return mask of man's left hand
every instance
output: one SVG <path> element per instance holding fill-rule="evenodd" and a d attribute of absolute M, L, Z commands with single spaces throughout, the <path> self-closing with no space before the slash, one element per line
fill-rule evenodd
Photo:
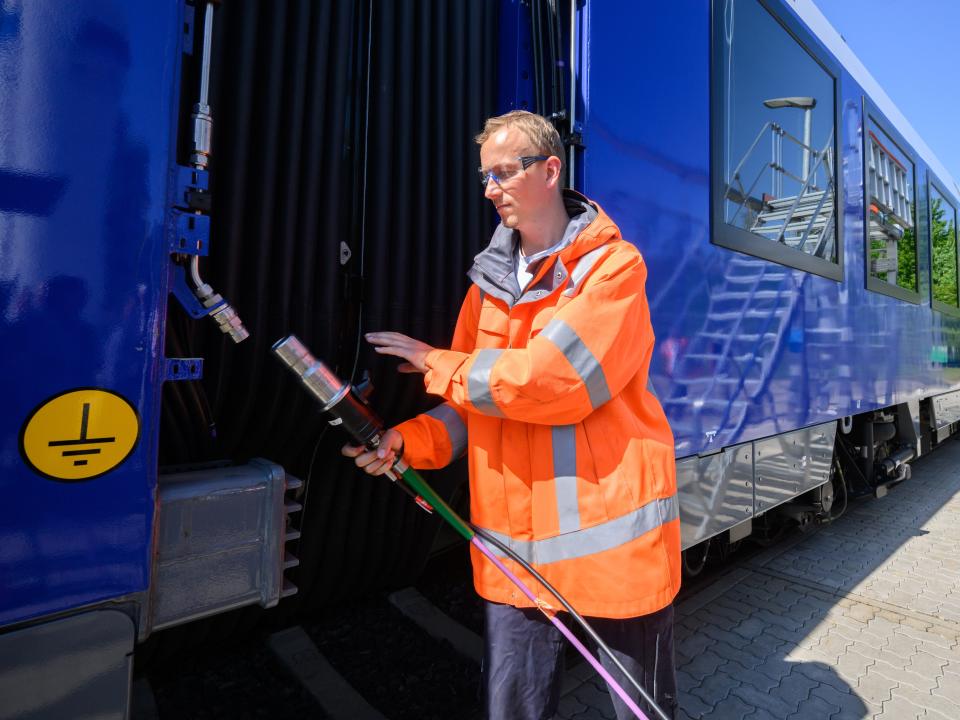
<path fill-rule="evenodd" d="M 427 354 L 436 348 L 403 334 L 394 332 L 375 332 L 364 335 L 367 341 L 374 345 L 376 353 L 398 356 L 406 361 L 398 366 L 398 371 L 406 373 L 426 373 L 428 369 L 425 363 Z"/>

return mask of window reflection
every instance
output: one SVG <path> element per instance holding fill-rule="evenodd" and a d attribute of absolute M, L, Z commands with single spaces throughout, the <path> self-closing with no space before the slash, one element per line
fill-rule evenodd
<path fill-rule="evenodd" d="M 932 184 L 930 190 L 930 201 L 932 253 L 932 277 L 933 299 L 953 307 L 958 307 L 957 261 L 956 210 Z"/>
<path fill-rule="evenodd" d="M 869 268 L 872 276 L 890 284 L 915 292 L 917 291 L 917 254 L 915 224 L 914 165 L 886 133 L 869 119 L 865 138 L 867 200 L 869 209 Z"/>
<path fill-rule="evenodd" d="M 724 0 L 724 84 L 727 91 L 722 103 L 725 119 L 724 218 L 727 223 L 769 240 L 836 263 L 837 259 L 835 196 L 835 135 L 834 80 L 756 0 Z"/>

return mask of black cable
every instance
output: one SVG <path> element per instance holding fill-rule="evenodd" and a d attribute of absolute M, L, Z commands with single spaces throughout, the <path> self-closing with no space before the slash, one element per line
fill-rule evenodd
<path fill-rule="evenodd" d="M 546 114 L 546 94 L 544 86 L 543 58 L 541 4 L 542 0 L 534 0 L 531 7 L 531 46 L 534 68 L 533 67 L 534 84 L 535 106 L 534 111 L 540 114 Z"/>
<path fill-rule="evenodd" d="M 651 707 L 662 720 L 671 720 L 636 680 L 625 668 L 612 651 L 587 622 L 565 599 L 552 585 L 529 564 L 515 553 L 512 549 L 474 524 L 468 524 L 481 539 L 491 544 L 520 565 L 552 594 L 563 606 L 578 623 L 595 643 L 605 652 L 623 674 L 640 693 L 645 702 Z"/>
<path fill-rule="evenodd" d="M 846 486 L 846 482 L 842 470 L 842 464 L 837 457 L 835 461 L 836 465 L 836 468 L 840 478 L 840 484 L 842 488 L 844 497 L 843 509 L 841 510 L 835 515 L 831 512 L 829 516 L 830 521 L 832 522 L 839 518 L 846 512 L 849 502 L 849 494 Z"/>
<path fill-rule="evenodd" d="M 544 114 L 549 118 L 554 117 L 559 108 L 559 90 L 557 84 L 558 77 L 557 56 L 559 41 L 556 35 L 556 23 L 557 13 L 554 0 L 546 0 L 546 11 L 549 16 L 548 21 L 550 25 L 548 35 L 548 41 L 549 55 L 547 59 L 549 66 L 550 88 L 550 95 L 551 105 Z"/>
<path fill-rule="evenodd" d="M 838 444 L 844 451 L 848 459 L 856 470 L 862 481 L 867 492 L 872 492 L 874 487 L 868 480 L 860 468 L 856 460 L 852 455 L 847 447 L 846 448 L 845 442 L 842 437 L 838 439 Z"/>

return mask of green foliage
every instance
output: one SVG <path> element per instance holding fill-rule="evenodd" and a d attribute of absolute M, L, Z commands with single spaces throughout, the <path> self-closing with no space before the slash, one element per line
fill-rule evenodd
<path fill-rule="evenodd" d="M 931 206 L 933 255 L 932 272 L 933 298 L 943 303 L 956 307 L 958 303 L 956 227 L 951 207 L 938 198 L 932 198 Z M 951 211 L 951 216 L 947 217 L 947 210 Z"/>
<path fill-rule="evenodd" d="M 898 243 L 898 269 L 897 282 L 900 287 L 916 292 L 918 288 L 917 283 L 917 261 L 916 238 L 915 231 L 911 228 L 906 230 Z"/>

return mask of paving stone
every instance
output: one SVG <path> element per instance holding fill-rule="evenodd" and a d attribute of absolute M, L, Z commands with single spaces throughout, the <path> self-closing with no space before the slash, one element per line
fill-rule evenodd
<path fill-rule="evenodd" d="M 757 670 L 778 682 L 792 671 L 794 663 L 787 661 L 782 655 L 769 657 L 764 663 L 757 667 Z"/>
<path fill-rule="evenodd" d="M 899 687 L 899 683 L 889 678 L 884 674 L 876 670 L 874 666 L 870 666 L 867 670 L 865 675 L 860 678 L 855 690 L 858 695 L 868 701 L 879 704 L 891 699 L 893 689 Z"/>
<path fill-rule="evenodd" d="M 561 698 L 558 707 L 558 715 L 566 717 L 585 711 L 587 708 L 583 703 L 571 694 L 569 694 Z"/>
<path fill-rule="evenodd" d="M 774 688 L 778 687 L 780 682 L 779 679 L 772 678 L 768 675 L 751 668 L 747 668 L 735 661 L 730 661 L 722 667 L 722 672 L 736 681 L 740 683 L 746 683 L 764 692 L 769 692 Z"/>
<path fill-rule="evenodd" d="M 854 620 L 859 621 L 865 624 L 874 618 L 876 613 L 875 609 L 865 604 L 857 604 L 848 611 L 847 616 Z"/>
<path fill-rule="evenodd" d="M 751 618 L 741 623 L 732 629 L 734 633 L 748 640 L 755 640 L 761 637 L 767 625 L 759 619 Z"/>
<path fill-rule="evenodd" d="M 821 685 L 811 691 L 811 696 L 821 698 L 831 705 L 841 708 L 835 717 L 850 718 L 863 718 L 866 714 L 868 709 L 866 703 L 856 694 L 852 692 L 841 692 L 828 685 Z"/>
<path fill-rule="evenodd" d="M 903 698 L 895 698 L 888 701 L 884 702 L 882 706 L 882 713 L 876 717 L 893 720 L 895 718 L 898 720 L 915 720 L 926 716 L 926 712 L 923 708 L 919 708 Z"/>
<path fill-rule="evenodd" d="M 700 630 L 701 634 L 705 635 L 711 644 L 719 642 L 724 642 L 736 648 L 743 649 L 751 646 L 751 640 L 725 629 L 713 625 L 709 625 L 704 627 Z"/>
<path fill-rule="evenodd" d="M 876 670 L 890 678 L 896 680 L 902 687 L 909 687 L 924 693 L 929 693 L 937 687 L 942 675 L 931 675 L 915 672 L 908 667 L 904 668 L 892 668 L 878 660 L 875 666 Z"/>
<path fill-rule="evenodd" d="M 849 684 L 841 678 L 833 668 L 825 663 L 819 662 L 797 662 L 791 675 L 799 673 L 817 683 L 828 685 L 841 692 L 849 692 Z"/>
<path fill-rule="evenodd" d="M 835 633 L 829 633 L 821 638 L 817 648 L 826 655 L 837 659 L 847 651 L 855 642 Z"/>
<path fill-rule="evenodd" d="M 747 669 L 752 669 L 764 662 L 764 658 L 759 657 L 747 649 L 741 649 L 719 641 L 716 645 L 712 646 L 711 650 L 724 659 L 736 662 Z"/>
<path fill-rule="evenodd" d="M 755 708 L 747 704 L 740 698 L 731 695 L 718 703 L 712 712 L 704 716 L 702 720 L 742 720 L 755 710 Z"/>
<path fill-rule="evenodd" d="M 733 689 L 739 685 L 738 681 L 723 672 L 718 671 L 706 678 L 700 686 L 692 690 L 691 694 L 700 698 L 703 702 L 714 706 L 721 700 L 727 697 Z"/>
<path fill-rule="evenodd" d="M 613 716 L 613 708 L 609 693 L 599 689 L 591 683 L 585 683 L 570 695 L 577 701 L 589 709 L 599 710 L 605 716 Z"/>
<path fill-rule="evenodd" d="M 943 674 L 945 668 L 949 667 L 950 663 L 929 653 L 923 652 L 917 652 L 909 658 L 909 668 L 913 671 L 922 675 L 931 677 L 935 677 Z"/>
<path fill-rule="evenodd" d="M 677 678 L 678 692 L 688 692 L 699 685 L 701 681 L 694 678 L 687 672 L 678 669 L 676 674 Z"/>
<path fill-rule="evenodd" d="M 685 672 L 692 676 L 698 683 L 702 683 L 705 678 L 715 673 L 718 667 L 728 661 L 709 650 L 702 653 L 695 658 L 683 668 Z"/>
<path fill-rule="evenodd" d="M 783 720 L 775 716 L 764 709 L 759 708 L 754 710 L 751 714 L 747 716 L 746 720 Z"/>
<path fill-rule="evenodd" d="M 893 631 L 888 637 L 883 649 L 905 658 L 915 653 L 920 643 L 912 639 L 907 636 Z"/>
<path fill-rule="evenodd" d="M 911 687 L 902 685 L 892 691 L 892 698 L 900 697 L 907 700 L 915 706 L 923 708 L 929 713 L 935 712 L 946 716 L 953 720 L 960 716 L 960 706 L 946 698 L 935 696 L 931 693 L 919 691 Z"/>
<path fill-rule="evenodd" d="M 781 681 L 780 685 L 774 693 L 787 704 L 796 709 L 802 702 L 808 698 L 812 689 L 820 684 L 818 681 L 813 680 L 801 673 L 794 667 L 793 671 Z"/>
<path fill-rule="evenodd" d="M 688 692 L 680 691 L 678 694 L 678 699 L 679 707 L 691 717 L 698 718 L 712 711 L 716 704 L 715 702 L 707 703 L 701 698 Z"/>
<path fill-rule="evenodd" d="M 681 642 L 677 644 L 685 654 L 694 659 L 717 641 L 709 635 L 704 632 L 702 627 L 697 633 L 689 637 L 685 638 Z"/>
<path fill-rule="evenodd" d="M 796 632 L 804 629 L 804 622 L 788 614 L 781 614 L 773 613 L 767 610 L 760 610 L 753 614 L 754 618 L 762 621 L 771 626 L 776 626 L 782 629 L 792 632 Z"/>
<path fill-rule="evenodd" d="M 956 676 L 946 672 L 938 681 L 938 687 L 932 690 L 932 696 L 943 698 L 952 702 L 960 706 L 960 682 Z"/>
<path fill-rule="evenodd" d="M 811 692 L 811 695 L 799 705 L 797 712 L 792 715 L 788 716 L 788 720 L 810 720 L 814 718 L 829 718 L 840 712 L 841 706 L 833 704 L 823 698 L 816 695 Z"/>
<path fill-rule="evenodd" d="M 748 685 L 742 685 L 731 690 L 731 695 L 737 696 L 747 704 L 753 708 L 762 708 L 778 717 L 782 718 L 794 712 L 796 708 L 774 694 L 762 692 Z"/>
<path fill-rule="evenodd" d="M 855 687 L 861 678 L 865 677 L 867 670 L 876 662 L 851 651 L 846 653 L 840 657 L 838 661 L 832 665 L 837 673 L 838 677 L 848 683 L 851 687 Z"/>

